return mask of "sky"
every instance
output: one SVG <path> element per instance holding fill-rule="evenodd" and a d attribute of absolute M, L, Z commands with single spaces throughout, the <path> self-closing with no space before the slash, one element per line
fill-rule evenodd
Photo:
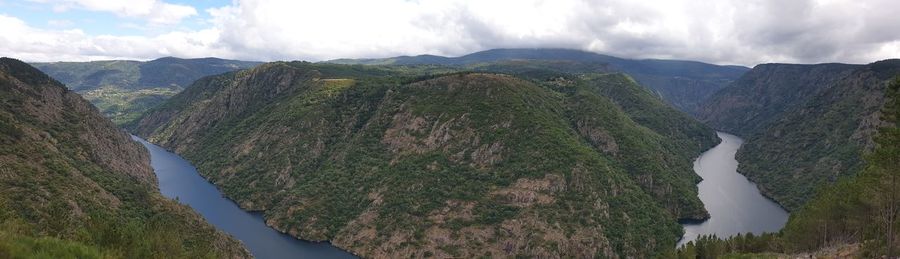
<path fill-rule="evenodd" d="M 31 61 L 81 61 L 115 59 L 147 60 L 167 56 L 188 58 L 213 57 L 260 61 L 291 60 L 319 61 L 340 58 L 373 58 L 425 54 L 456 56 L 493 48 L 572 48 L 634 59 L 653 58 L 695 60 L 718 64 L 752 65 L 763 63 L 822 63 L 826 62 L 865 63 L 891 58 L 900 58 L 900 0 L 659 0 L 655 1 L 613 0 L 330 0 L 322 1 L 280 0 L 0 0 L 0 55 Z"/>

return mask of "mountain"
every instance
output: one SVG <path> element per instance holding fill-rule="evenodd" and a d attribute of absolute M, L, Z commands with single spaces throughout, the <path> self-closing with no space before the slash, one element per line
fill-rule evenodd
<path fill-rule="evenodd" d="M 147 151 L 99 113 L 92 105 L 54 79 L 25 63 L 14 59 L 0 58 L 0 191 L 0 250 L 0 257 L 7 258 L 103 258 L 154 258 L 163 257 L 186 258 L 240 258 L 249 256 L 240 243 L 211 226 L 189 208 L 163 197 L 158 191 L 156 178 L 151 169 Z"/>
<path fill-rule="evenodd" d="M 66 85 L 71 89 L 82 95 L 100 109 L 103 114 L 109 117 L 118 124 L 123 123 L 135 118 L 149 108 L 159 104 L 201 77 L 252 67 L 261 63 L 213 58 L 185 59 L 170 57 L 165 57 L 158 59 L 144 62 L 123 60 L 80 62 L 35 63 L 31 64 Z"/>
<path fill-rule="evenodd" d="M 584 51 L 565 49 L 493 49 L 453 58 L 430 55 L 408 56 L 380 59 L 342 59 L 326 61 L 330 63 L 374 65 L 407 65 L 434 64 L 452 66 L 476 66 L 482 63 L 490 63 L 513 60 L 570 61 L 586 66 L 606 65 L 610 70 L 625 72 L 635 79 L 642 85 L 651 89 L 665 100 L 679 109 L 692 114 L 697 107 L 711 95 L 738 78 L 749 69 L 741 66 L 722 66 L 693 61 L 647 59 L 643 60 L 626 59 Z"/>
<path fill-rule="evenodd" d="M 879 119 L 879 112 L 885 102 L 884 95 L 886 85 L 900 70 L 900 60 L 887 60 L 865 65 L 825 64 L 817 65 L 799 65 L 767 64 L 757 66 L 728 88 L 716 94 L 701 107 L 697 117 L 713 127 L 725 131 L 736 133 L 747 139 L 747 143 L 738 151 L 739 171 L 758 184 L 762 191 L 790 210 L 798 209 L 815 194 L 816 190 L 843 177 L 853 175 L 863 168 L 862 155 L 874 146 L 872 138 L 876 128 L 883 123 Z"/>
<path fill-rule="evenodd" d="M 324 63 L 278 62 L 202 79 L 126 126 L 133 132 L 182 155 L 243 208 L 262 211 L 268 225 L 302 239 L 327 241 L 364 257 L 383 258 L 416 257 L 649 257 L 671 249 L 682 233 L 677 218 L 707 218 L 695 186 L 698 179 L 690 162 L 701 152 L 719 142 L 712 130 L 671 107 L 623 73 L 587 73 L 576 75 L 519 66 L 505 67 L 516 75 L 481 72 L 434 73 L 431 67 L 341 65 Z"/>
<path fill-rule="evenodd" d="M 885 61 L 872 64 L 863 69 L 882 75 L 886 73 L 895 75 L 884 89 L 884 104 L 877 114 L 877 118 L 880 122 L 873 138 L 873 147 L 864 157 L 865 167 L 857 173 L 843 178 L 831 185 L 822 187 L 814 196 L 799 209 L 793 212 L 785 227 L 778 233 L 759 236 L 741 235 L 723 240 L 713 237 L 704 237 L 679 249 L 676 254 L 668 254 L 669 258 L 875 258 L 895 258 L 900 252 L 900 227 L 900 184 L 900 123 L 900 75 L 895 61 Z"/>

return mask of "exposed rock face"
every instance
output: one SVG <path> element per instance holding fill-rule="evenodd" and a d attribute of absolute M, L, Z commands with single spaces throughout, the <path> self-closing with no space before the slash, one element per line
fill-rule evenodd
<path fill-rule="evenodd" d="M 263 210 L 269 225 L 302 239 L 325 240 L 365 257 L 386 258 L 409 257 L 648 257 L 673 246 L 681 231 L 675 220 L 682 217 L 700 218 L 706 214 L 696 195 L 696 175 L 689 169 L 692 158 L 717 141 L 712 131 L 673 109 L 622 74 L 592 74 L 549 81 L 529 81 L 506 74 L 467 73 L 436 76 L 389 67 L 368 67 L 294 62 L 268 64 L 249 70 L 204 79 L 131 125 L 137 133 L 178 152 L 196 164 L 202 173 L 247 209 Z"/>
<path fill-rule="evenodd" d="M 897 75 L 900 68 L 900 60 L 887 60 L 865 65 L 823 64 L 819 65 L 759 65 L 729 88 L 718 93 L 705 104 L 699 116 L 702 120 L 719 129 L 738 134 L 747 139 L 747 143 L 738 151 L 737 158 L 740 163 L 739 171 L 758 184 L 763 192 L 790 210 L 797 209 L 815 194 L 815 190 L 821 185 L 830 183 L 843 176 L 852 175 L 862 168 L 862 154 L 873 146 L 872 137 L 880 123 L 879 112 L 884 103 L 884 90 L 888 80 Z"/>
<path fill-rule="evenodd" d="M 160 252 L 169 253 L 174 257 L 186 257 L 206 255 L 228 257 L 247 257 L 248 255 L 238 242 L 215 230 L 189 209 L 163 197 L 157 192 L 157 181 L 150 166 L 148 153 L 142 146 L 104 117 L 88 102 L 38 70 L 18 60 L 0 57 L 0 147 L 0 206 L 8 213 L 0 217 L 1 222 L 24 222 L 36 236 L 47 236 L 80 242 L 127 257 L 136 256 L 141 246 L 158 246 L 167 241 L 121 236 L 103 231 L 137 235 L 150 235 L 168 233 L 183 235 L 171 238 L 170 249 L 159 248 Z M 155 217 L 166 220 L 175 230 L 170 227 L 160 227 L 158 232 L 136 229 L 153 227 L 157 222 L 142 217 Z M 105 233 L 118 241 L 99 240 L 99 236 Z M 68 215 L 65 220 L 60 221 L 60 215 Z M 125 222 L 133 225 L 126 230 Z"/>

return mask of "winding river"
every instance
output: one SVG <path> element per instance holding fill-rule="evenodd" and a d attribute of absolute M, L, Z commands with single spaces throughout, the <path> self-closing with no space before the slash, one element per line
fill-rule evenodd
<path fill-rule="evenodd" d="M 178 201 L 191 207 L 216 227 L 242 241 L 254 257 L 263 259 L 270 258 L 357 258 L 351 254 L 324 242 L 320 243 L 300 240 L 286 234 L 281 233 L 265 225 L 263 218 L 259 213 L 253 213 L 242 210 L 232 201 L 224 197 L 216 187 L 201 176 L 191 164 L 177 155 L 137 137 L 132 138 L 144 145 L 148 150 L 151 156 L 151 164 L 159 181 L 159 187 L 162 194 L 167 197 Z"/>
<path fill-rule="evenodd" d="M 764 232 L 777 232 L 784 226 L 788 218 L 788 213 L 775 202 L 763 196 L 755 184 L 737 172 L 738 163 L 735 158 L 735 154 L 744 142 L 741 138 L 726 133 L 716 132 L 722 142 L 718 145 L 702 154 L 694 163 L 694 171 L 704 179 L 698 185 L 699 197 L 710 214 L 710 219 L 700 223 L 683 223 L 685 234 L 678 244 L 679 247 L 701 235 L 709 235 L 714 234 L 719 237 L 728 237 L 743 233 L 751 232 L 758 235 Z"/>
<path fill-rule="evenodd" d="M 258 213 L 247 212 L 238 207 L 234 202 L 224 197 L 216 187 L 201 176 L 191 164 L 176 154 L 169 152 L 138 137 L 132 137 L 147 148 L 151 156 L 151 164 L 158 179 L 161 193 L 165 196 L 192 207 L 214 226 L 242 241 L 255 258 L 355 258 L 355 256 L 329 244 L 304 241 L 279 232 L 265 225 L 262 216 Z M 698 185 L 699 197 L 711 215 L 710 219 L 699 223 L 683 223 L 685 234 L 678 244 L 680 246 L 695 239 L 700 235 L 714 234 L 720 237 L 726 237 L 749 232 L 760 234 L 764 232 L 775 232 L 781 229 L 787 221 L 788 213 L 777 204 L 762 195 L 755 184 L 736 171 L 738 163 L 735 159 L 736 151 L 743 145 L 743 140 L 736 136 L 718 131 L 718 136 L 723 140 L 720 144 L 702 154 L 694 163 L 694 171 L 704 179 Z"/>

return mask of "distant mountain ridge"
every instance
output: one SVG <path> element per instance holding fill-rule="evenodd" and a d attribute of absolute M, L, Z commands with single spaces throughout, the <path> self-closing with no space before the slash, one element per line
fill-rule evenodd
<path fill-rule="evenodd" d="M 872 138 L 876 128 L 881 125 L 879 115 L 884 103 L 884 92 L 889 81 L 900 73 L 900 60 L 885 60 L 864 65 L 830 64 L 806 65 L 771 64 L 758 65 L 728 88 L 717 93 L 701 106 L 697 116 L 714 128 L 739 134 L 747 139 L 747 144 L 738 151 L 739 171 L 757 183 L 763 192 L 791 210 L 796 210 L 812 197 L 818 188 L 844 177 L 853 175 L 864 167 L 862 156 L 874 146 Z"/>
<path fill-rule="evenodd" d="M 260 62 L 244 61 L 215 58 L 203 58 L 185 59 L 173 57 L 164 57 L 148 61 L 118 60 L 79 62 L 44 62 L 30 63 L 35 67 L 61 82 L 71 89 L 79 92 L 92 90 L 105 85 L 114 85 L 124 89 L 140 89 L 177 86 L 183 88 L 203 76 L 213 75 L 251 67 L 262 63 Z"/>
<path fill-rule="evenodd" d="M 324 62 L 344 64 L 381 65 L 410 65 L 433 64 L 455 66 L 465 66 L 509 60 L 561 60 L 572 61 L 587 64 L 608 64 L 611 70 L 624 72 L 632 76 L 641 84 L 651 89 L 679 109 L 692 114 L 700 103 L 704 101 L 711 95 L 726 86 L 750 69 L 740 66 L 722 66 L 693 61 L 648 59 L 642 60 L 625 59 L 591 52 L 568 49 L 493 49 L 456 57 L 446 57 L 431 55 L 405 56 L 377 59 L 337 59 Z"/>
<path fill-rule="evenodd" d="M 231 60 L 215 58 L 206 58 L 186 59 L 171 57 L 164 57 L 149 61 L 116 60 L 83 62 L 67 62 L 35 63 L 31 64 L 61 82 L 71 89 L 82 95 L 118 124 L 126 122 L 178 92 L 199 78 L 251 67 L 260 64 L 259 62 Z"/>

